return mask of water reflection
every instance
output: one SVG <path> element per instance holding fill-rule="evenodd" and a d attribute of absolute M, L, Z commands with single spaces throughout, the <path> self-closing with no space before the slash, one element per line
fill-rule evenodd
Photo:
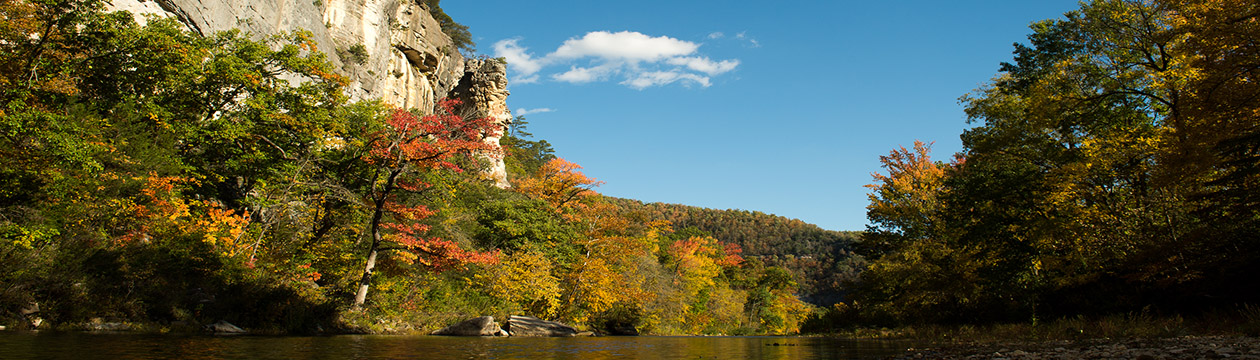
<path fill-rule="evenodd" d="M 900 353 L 908 344 L 900 342 L 822 338 L 780 337 L 650 337 L 548 338 L 467 338 L 420 336 L 369 336 L 289 337 L 241 336 L 227 337 L 159 335 L 0 332 L 0 359 L 142 359 L 165 358 L 192 359 L 532 359 L 851 359 L 879 358 Z"/>

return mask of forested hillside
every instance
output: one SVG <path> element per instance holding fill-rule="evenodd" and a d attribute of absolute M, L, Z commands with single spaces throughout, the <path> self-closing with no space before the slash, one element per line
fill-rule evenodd
<path fill-rule="evenodd" d="M 864 264 L 860 257 L 854 257 L 853 244 L 860 237 L 860 232 L 828 231 L 802 221 L 753 211 L 741 210 L 719 210 L 674 204 L 648 203 L 627 199 L 615 199 L 614 203 L 629 213 L 638 212 L 651 219 L 669 220 L 679 232 L 690 232 L 714 237 L 720 241 L 736 244 L 743 249 L 745 258 L 758 260 L 769 266 L 779 266 L 790 270 L 799 284 L 802 298 L 817 305 L 828 306 L 843 299 L 844 283 L 856 280 Z"/>

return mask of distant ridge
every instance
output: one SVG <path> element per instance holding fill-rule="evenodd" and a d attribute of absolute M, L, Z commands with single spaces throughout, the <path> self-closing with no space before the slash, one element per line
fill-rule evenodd
<path fill-rule="evenodd" d="M 800 286 L 801 296 L 804 301 L 826 306 L 843 300 L 844 291 L 842 285 L 843 281 L 855 279 L 861 268 L 861 259 L 852 252 L 853 245 L 862 232 L 826 230 L 804 221 L 755 211 L 730 209 L 724 210 L 658 202 L 648 203 L 631 199 L 606 197 L 624 212 L 639 212 L 647 218 L 669 220 L 676 232 L 695 232 L 712 236 L 720 241 L 737 244 L 743 249 L 745 258 L 761 260 L 767 266 L 778 266 L 791 270 Z"/>

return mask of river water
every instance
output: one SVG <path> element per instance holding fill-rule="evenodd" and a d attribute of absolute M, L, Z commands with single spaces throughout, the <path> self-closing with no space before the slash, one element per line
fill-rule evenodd
<path fill-rule="evenodd" d="M 746 359 L 870 359 L 899 354 L 908 346 L 903 342 L 807 337 L 654 337 L 500 338 L 348 335 L 313 337 L 253 336 L 200 336 L 76 333 L 42 333 L 0 332 L 0 359 L 346 359 L 716 359 L 723 360 Z"/>

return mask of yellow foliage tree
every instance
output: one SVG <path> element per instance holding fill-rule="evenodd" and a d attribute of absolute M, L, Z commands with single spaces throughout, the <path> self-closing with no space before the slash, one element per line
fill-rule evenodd
<path fill-rule="evenodd" d="M 507 257 L 488 271 L 477 274 L 479 281 L 487 287 L 491 295 L 518 305 L 529 315 L 544 318 L 552 318 L 558 313 L 560 302 L 560 281 L 553 273 L 553 264 L 542 252 L 531 251 L 521 251 Z"/>
<path fill-rule="evenodd" d="M 872 173 L 874 184 L 865 186 L 872 190 L 868 195 L 870 203 L 867 207 L 868 218 L 872 224 L 864 245 L 879 252 L 887 251 L 902 246 L 905 242 L 925 239 L 931 236 L 935 222 L 935 213 L 940 206 L 939 201 L 945 176 L 944 166 L 933 162 L 930 156 L 930 144 L 916 140 L 911 151 L 902 146 L 879 159 L 889 174 Z"/>

